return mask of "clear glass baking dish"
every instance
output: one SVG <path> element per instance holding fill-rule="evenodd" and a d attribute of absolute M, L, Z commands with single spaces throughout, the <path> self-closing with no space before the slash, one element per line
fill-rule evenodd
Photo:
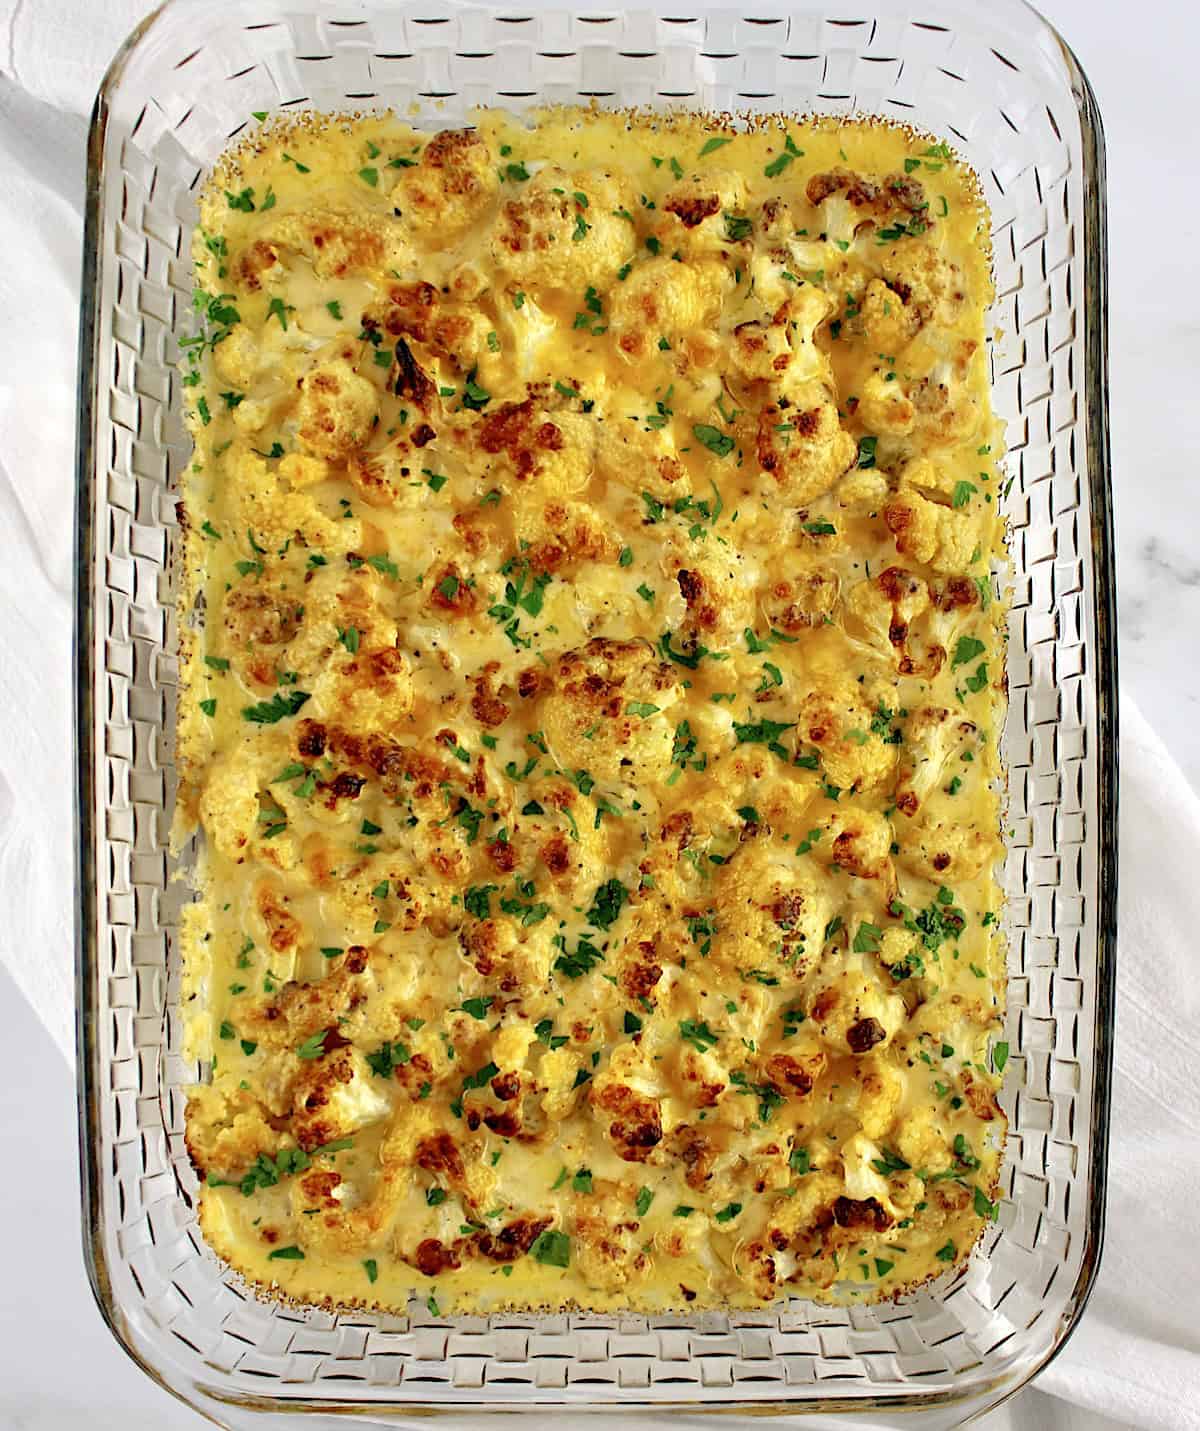
<path fill-rule="evenodd" d="M 856 1424 L 954 1426 L 1012 1394 L 1056 1353 L 1080 1315 L 1096 1272 L 1102 1238 L 1112 1027 L 1116 845 L 1116 661 L 1107 416 L 1104 157 L 1100 121 L 1088 83 L 1062 39 L 1021 1 L 874 0 L 864 11 L 756 1 L 753 13 L 688 6 L 616 12 L 591 5 L 509 11 L 434 0 L 172 0 L 131 35 L 102 83 L 90 135 L 81 328 L 77 511 L 78 1055 L 85 1258 L 99 1306 L 120 1343 L 161 1384 L 222 1425 L 444 1422 L 472 1426 L 489 1413 L 555 1408 L 629 1413 L 642 1424 L 680 1413 L 837 1414 Z M 176 363 L 191 304 L 190 234 L 201 175 L 257 109 L 421 107 L 430 127 L 462 122 L 480 102 L 515 108 L 593 98 L 605 105 L 882 115 L 952 139 L 980 174 L 993 215 L 997 289 L 991 357 L 996 408 L 1008 426 L 1013 588 L 1008 674 L 1011 708 L 1003 743 L 1010 776 L 1005 877 L 1010 901 L 1009 1073 L 1003 1099 L 1011 1123 L 1000 1220 L 964 1271 L 893 1305 L 836 1310 L 796 1301 L 773 1313 L 673 1317 L 570 1315 L 437 1319 L 415 1305 L 409 1316 L 330 1313 L 258 1302 L 202 1243 L 195 1221 L 196 1180 L 183 1145 L 184 1089 L 197 1073 L 182 1057 L 175 927 L 185 893 L 166 845 L 174 791 L 176 478 L 188 455 Z"/>

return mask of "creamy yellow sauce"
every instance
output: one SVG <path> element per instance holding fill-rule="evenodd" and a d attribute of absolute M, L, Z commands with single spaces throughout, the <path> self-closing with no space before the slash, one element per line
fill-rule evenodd
<path fill-rule="evenodd" d="M 251 1281 L 302 1300 L 401 1306 L 414 1291 L 434 1308 L 759 1306 L 783 1295 L 889 1297 L 964 1259 L 990 1217 L 1005 1123 L 994 1098 L 1003 1068 L 997 741 L 1003 710 L 998 431 L 988 403 L 983 322 L 991 294 L 986 216 L 971 177 L 943 147 L 881 123 L 766 124 L 749 134 L 711 124 L 553 110 L 529 125 L 487 110 L 470 133 L 421 134 L 391 115 L 266 126 L 222 162 L 204 192 L 194 248 L 201 326 L 183 367 L 196 455 L 188 474 L 179 838 L 202 828 L 204 856 L 184 930 L 189 1047 L 213 1072 L 187 1103 L 187 1146 L 202 1177 L 201 1226 L 214 1248 Z"/>

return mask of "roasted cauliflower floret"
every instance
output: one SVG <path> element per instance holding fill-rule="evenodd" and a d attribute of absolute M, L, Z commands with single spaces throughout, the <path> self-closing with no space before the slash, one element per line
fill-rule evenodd
<path fill-rule="evenodd" d="M 637 240 L 633 225 L 616 213 L 633 201 L 623 181 L 601 170 L 571 173 L 550 165 L 539 172 L 518 197 L 503 203 L 489 237 L 489 250 L 495 263 L 518 287 L 524 283 L 584 291 L 588 285 L 606 289 L 618 269 L 633 256 Z"/>
<path fill-rule="evenodd" d="M 622 355 L 637 360 L 656 350 L 660 340 L 671 342 L 711 327 L 719 311 L 723 295 L 732 280 L 724 264 L 709 259 L 683 265 L 661 255 L 638 263 L 612 296 L 609 328 Z"/>
<path fill-rule="evenodd" d="M 587 483 L 592 470 L 595 452 L 595 427 L 580 414 L 565 409 L 552 413 L 536 407 L 531 398 L 521 403 L 505 403 L 487 416 L 478 428 L 477 439 L 480 450 L 493 460 L 491 472 L 534 484 L 547 496 L 563 498 L 578 493 Z"/>
<path fill-rule="evenodd" d="M 410 234 L 424 247 L 443 248 L 461 236 L 490 206 L 500 188 L 494 158 L 482 137 L 470 130 L 444 130 L 435 135 L 422 150 L 418 164 L 400 168 L 391 197 Z"/>
<path fill-rule="evenodd" d="M 996 837 L 980 829 L 953 823 L 920 821 L 913 824 L 907 832 L 901 849 L 900 862 L 906 869 L 932 882 L 952 886 L 976 879 L 990 862 L 999 858 L 1000 848 Z"/>
<path fill-rule="evenodd" d="M 241 1178 L 262 1153 L 272 1157 L 285 1140 L 269 1121 L 271 1114 L 249 1090 L 223 1085 L 199 1085 L 190 1089 L 187 1147 L 193 1165 L 201 1175 L 233 1181 Z"/>
<path fill-rule="evenodd" d="M 838 1052 L 864 1054 L 875 1048 L 886 1045 L 903 1025 L 906 1015 L 903 999 L 882 983 L 879 976 L 863 956 L 847 954 L 842 972 L 831 969 L 818 980 L 808 1014 L 824 1041 Z"/>
<path fill-rule="evenodd" d="M 615 1292 L 640 1278 L 648 1271 L 650 1263 L 642 1248 L 638 1222 L 630 1213 L 629 1208 L 613 1196 L 588 1204 L 576 1214 L 572 1244 L 574 1266 L 588 1286 L 607 1292 Z"/>
<path fill-rule="evenodd" d="M 746 380 L 770 383 L 786 398 L 795 393 L 801 401 L 810 383 L 830 381 L 829 361 L 812 340 L 816 329 L 829 315 L 832 304 L 822 289 L 806 284 L 789 293 L 767 319 L 748 320 L 734 328 L 732 356 L 737 369 Z"/>
<path fill-rule="evenodd" d="M 858 687 L 838 689 L 831 683 L 828 689 L 813 691 L 801 702 L 797 717 L 797 732 L 800 743 L 814 745 L 819 752 L 821 768 L 827 781 L 841 789 L 867 793 L 886 781 L 894 768 L 896 758 L 895 747 L 887 743 L 878 732 L 872 729 L 873 707 L 867 703 L 863 690 Z"/>
<path fill-rule="evenodd" d="M 218 378 L 238 390 L 248 389 L 254 381 L 259 371 L 261 361 L 259 344 L 247 325 L 240 323 L 233 326 L 226 337 L 216 343 L 213 349 L 213 365 Z"/>
<path fill-rule="evenodd" d="M 841 584 L 836 566 L 800 558 L 789 562 L 789 575 L 773 581 L 762 598 L 764 610 L 772 627 L 792 634 L 824 624 L 833 617 L 839 603 Z"/>
<path fill-rule="evenodd" d="M 737 641 L 745 629 L 755 624 L 753 566 L 735 547 L 711 545 L 703 550 L 690 542 L 673 544 L 663 556 L 668 576 L 674 580 L 685 605 L 686 614 L 678 629 L 682 637 L 722 649 Z"/>
<path fill-rule="evenodd" d="M 743 848 L 721 868 L 714 895 L 716 935 L 713 942 L 714 957 L 725 959 L 744 972 L 758 971 L 765 977 L 778 977 L 782 969 L 797 978 L 813 967 L 820 954 L 824 930 L 833 913 L 827 883 L 794 857 L 788 845 L 771 846 L 764 841 Z"/>
<path fill-rule="evenodd" d="M 274 248 L 290 249 L 311 261 L 313 274 L 320 279 L 339 278 L 370 274 L 405 261 L 405 247 L 398 225 L 389 217 L 371 215 L 359 210 L 350 213 L 321 209 L 313 209 L 302 212 L 282 215 L 267 229 L 267 235 Z"/>
<path fill-rule="evenodd" d="M 597 424 L 596 468 L 598 474 L 608 481 L 620 483 L 638 493 L 647 491 L 656 498 L 673 502 L 691 494 L 691 484 L 685 466 L 679 458 L 670 423 L 646 427 L 638 414 L 628 414 L 623 418 L 614 416 Z"/>
<path fill-rule="evenodd" d="M 916 335 L 925 319 L 926 312 L 918 303 L 906 302 L 903 295 L 907 291 L 911 298 L 911 289 L 901 283 L 894 288 L 881 279 L 873 278 L 868 283 L 858 303 L 858 326 L 876 351 L 889 355 L 895 355 Z"/>
<path fill-rule="evenodd" d="M 514 994 L 527 993 L 542 985 L 548 976 L 553 952 L 550 932 L 542 927 L 525 928 L 507 916 L 466 923 L 460 935 L 463 954 L 479 974 L 492 981 L 504 992 Z"/>
<path fill-rule="evenodd" d="M 337 520 L 326 516 L 310 495 L 290 491 L 280 474 L 272 471 L 264 459 L 252 451 L 239 451 L 235 449 L 226 459 L 232 492 L 238 507 L 241 529 L 249 532 L 260 554 L 277 552 L 298 536 L 312 550 L 330 556 L 339 555 L 359 544 L 363 532 L 358 519 Z"/>
<path fill-rule="evenodd" d="M 852 241 L 861 227 L 889 222 L 903 233 L 923 234 L 929 226 L 928 205 L 923 185 L 912 176 L 896 173 L 875 177 L 842 168 L 812 175 L 805 186 L 808 202 L 820 210 L 821 221 L 827 238 L 842 243 Z"/>
<path fill-rule="evenodd" d="M 551 674 L 552 687 L 541 704 L 542 726 L 550 752 L 565 770 L 584 769 L 600 782 L 646 784 L 665 777 L 671 765 L 676 726 L 670 713 L 680 694 L 673 667 L 658 660 L 649 644 L 595 638 L 582 648 L 563 654 Z"/>
<path fill-rule="evenodd" d="M 590 1102 L 620 1158 L 627 1162 L 646 1162 L 663 1138 L 662 1103 L 663 1090 L 656 1069 L 637 1048 L 626 1043 L 615 1050 L 606 1069 L 597 1075 L 590 1086 Z"/>
<path fill-rule="evenodd" d="M 759 419 L 757 439 L 757 458 L 762 471 L 775 481 L 784 499 L 799 504 L 810 502 L 828 491 L 856 460 L 857 443 L 841 426 L 835 405 L 825 395 L 815 394 L 796 401 L 796 406 L 783 409 L 773 404 L 763 409 Z"/>
<path fill-rule="evenodd" d="M 969 569 L 975 551 L 984 538 L 987 519 L 981 498 L 972 500 L 972 492 L 964 490 L 956 499 L 957 482 L 926 459 L 918 459 L 904 467 L 899 488 L 883 508 L 884 521 L 894 540 L 897 551 L 942 573 L 961 574 Z M 953 503 L 962 498 L 966 501 L 957 507 Z"/>
<path fill-rule="evenodd" d="M 943 327 L 951 327 L 958 321 L 967 298 L 965 279 L 959 267 L 943 257 L 930 242 L 898 244 L 881 249 L 880 264 L 887 289 L 903 304 L 905 327 L 916 318 L 920 325 L 931 323 Z M 885 321 L 893 315 L 882 312 L 889 300 L 876 290 L 879 315 Z M 886 352 L 895 353 L 895 344 L 882 349 Z M 875 284 L 868 288 L 868 302 Z"/>
<path fill-rule="evenodd" d="M 955 716 L 946 708 L 925 706 L 911 714 L 904 728 L 904 740 L 898 766 L 895 800 L 897 809 L 909 817 L 915 816 L 923 803 L 939 782 L 948 763 L 974 741 L 977 731 L 973 723 Z"/>
<path fill-rule="evenodd" d="M 336 462 L 345 459 L 352 451 L 365 443 L 378 413 L 378 392 L 374 385 L 357 373 L 345 359 L 336 358 L 313 368 L 301 381 L 296 414 L 298 439 L 307 454 Z"/>
<path fill-rule="evenodd" d="M 721 253 L 737 247 L 750 233 L 744 214 L 746 199 L 745 179 L 736 171 L 716 170 L 685 178 L 670 188 L 659 203 L 659 210 L 665 216 L 653 229 L 666 251 L 679 251 L 689 258 L 705 253 Z"/>
<path fill-rule="evenodd" d="M 297 1141 L 306 1151 L 350 1136 L 362 1128 L 388 1116 L 392 1105 L 382 1090 L 385 1085 L 373 1079 L 365 1059 L 351 1047 L 342 1047 L 306 1062 L 293 1088 L 292 1130 Z"/>
<path fill-rule="evenodd" d="M 618 529 L 599 511 L 588 503 L 555 497 L 545 500 L 535 490 L 527 498 L 521 493 L 513 504 L 515 530 L 525 558 L 531 569 L 541 572 L 559 573 L 589 563 L 605 562 L 615 557 L 620 549 Z M 576 575 L 577 599 L 582 600 L 582 592 Z"/>
<path fill-rule="evenodd" d="M 244 747 L 229 754 L 226 759 L 217 763 L 208 776 L 200 801 L 200 818 L 208 837 L 221 854 L 237 860 L 244 858 L 257 831 L 260 811 L 258 762 L 253 752 Z"/>
<path fill-rule="evenodd" d="M 912 432 L 917 420 L 917 408 L 892 373 L 876 368 L 859 385 L 859 400 L 856 416 L 870 433 L 905 436 Z"/>

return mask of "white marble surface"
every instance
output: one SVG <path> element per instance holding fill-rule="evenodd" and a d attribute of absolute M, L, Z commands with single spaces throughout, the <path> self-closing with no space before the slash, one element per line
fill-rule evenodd
<path fill-rule="evenodd" d="M 1200 340 L 1200 316 L 1190 282 L 1200 238 L 1200 192 L 1193 181 L 1194 65 L 1200 22 L 1188 0 L 1127 6 L 1088 0 L 1046 0 L 1043 8 L 1072 44 L 1097 91 L 1108 137 L 1110 218 L 1112 427 L 1123 682 L 1167 743 L 1194 788 L 1200 790 L 1200 509 L 1194 496 L 1192 398 Z M 0 1010 L 4 1010 L 6 1078 L 0 1079 L 0 1144 L 8 1166 L 0 1184 L 0 1259 L 5 1285 L 0 1300 L 0 1428 L 40 1431 L 198 1428 L 202 1421 L 152 1385 L 115 1346 L 93 1306 L 81 1265 L 74 1127 L 74 1077 L 14 985 L 0 970 Z M 1103 1431 L 1105 1423 L 1030 1391 L 1021 1395 L 1022 1431 Z M 2 0 L 0 29 L 14 34 L 24 0 Z M 61 175 L 64 193 L 82 193 L 82 129 L 79 125 L 77 171 Z M 1010 1424 L 1001 1412 L 985 1424 L 993 1431 Z M 37 124 L 31 115 L 29 143 L 37 143 Z M 12 99 L 0 86 L 0 109 Z"/>

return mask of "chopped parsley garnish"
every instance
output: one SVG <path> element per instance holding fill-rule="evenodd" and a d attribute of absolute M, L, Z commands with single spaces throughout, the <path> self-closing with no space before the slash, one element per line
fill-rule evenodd
<path fill-rule="evenodd" d="M 706 1021 L 689 1020 L 679 1021 L 678 1030 L 681 1038 L 695 1048 L 698 1052 L 703 1053 L 716 1046 L 719 1041 L 719 1035 L 713 1032 Z"/>
<path fill-rule="evenodd" d="M 734 722 L 734 730 L 737 744 L 760 743 L 765 744 L 769 750 L 786 760 L 790 759 L 789 753 L 779 741 L 779 736 L 794 726 L 794 722 L 784 723 L 773 721 L 765 718 L 758 721 Z"/>
<path fill-rule="evenodd" d="M 952 669 L 974 660 L 985 651 L 985 646 L 983 642 L 974 637 L 962 636 L 957 641 L 952 658 Z"/>
<path fill-rule="evenodd" d="M 273 724 L 286 717 L 294 716 L 310 698 L 308 693 L 293 688 L 286 693 L 275 692 L 270 701 L 263 701 L 242 709 L 242 716 L 246 721 L 259 724 Z"/>
<path fill-rule="evenodd" d="M 693 434 L 699 442 L 718 457 L 727 457 L 733 450 L 735 445 L 734 439 L 713 426 L 705 424 L 697 424 L 692 427 Z"/>
<path fill-rule="evenodd" d="M 296 1056 L 302 1060 L 311 1061 L 323 1056 L 326 1051 L 324 1045 L 329 1032 L 329 1029 L 321 1029 L 300 1043 L 295 1050 Z"/>
<path fill-rule="evenodd" d="M 570 1263 L 570 1239 L 567 1234 L 551 1229 L 545 1229 L 535 1240 L 529 1250 L 530 1255 L 540 1264 L 562 1268 L 567 1268 Z"/>
<path fill-rule="evenodd" d="M 764 175 L 769 178 L 777 178 L 785 171 L 792 162 L 803 155 L 803 151 L 797 147 L 789 134 L 785 134 L 785 146 L 783 151 L 773 160 L 768 163 L 764 169 Z"/>
<path fill-rule="evenodd" d="M 594 894 L 592 903 L 585 917 L 588 923 L 597 928 L 607 931 L 617 919 L 628 897 L 628 890 L 614 877 L 601 884 Z"/>

